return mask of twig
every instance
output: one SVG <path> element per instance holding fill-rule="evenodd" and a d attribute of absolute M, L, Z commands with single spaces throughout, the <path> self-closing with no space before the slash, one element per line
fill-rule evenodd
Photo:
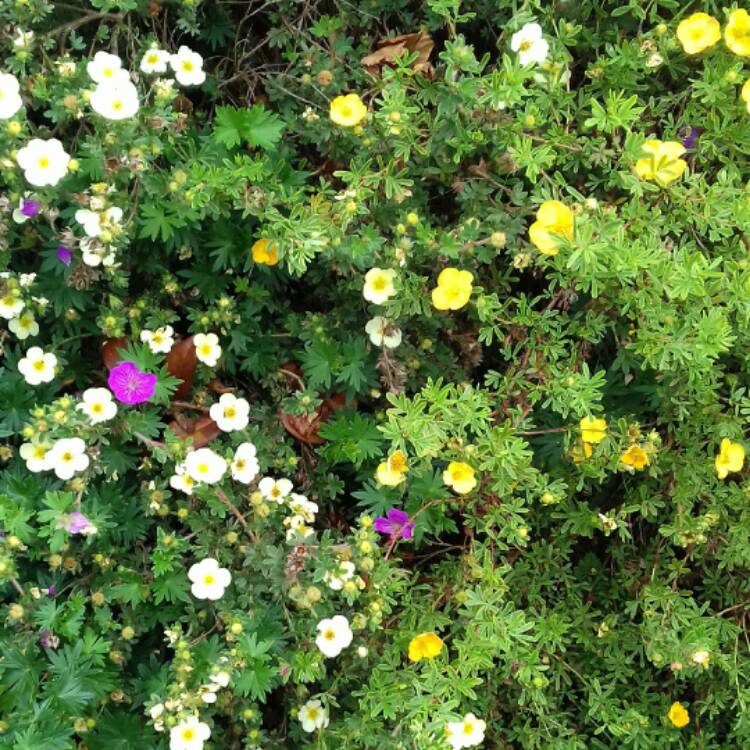
<path fill-rule="evenodd" d="M 259 541 L 257 535 L 253 532 L 244 516 L 236 507 L 227 496 L 222 489 L 217 487 L 215 491 L 217 496 L 226 507 L 228 508 L 241 524 L 252 540 L 255 544 Z"/>

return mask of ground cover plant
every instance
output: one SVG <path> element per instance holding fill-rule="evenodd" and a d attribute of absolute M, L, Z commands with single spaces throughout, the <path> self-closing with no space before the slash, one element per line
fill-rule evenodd
<path fill-rule="evenodd" d="M 750 746 L 750 482 L 745 462 L 750 395 L 750 15 L 744 5 L 668 0 L 472 0 L 65 2 L 0 0 L 0 747 L 16 750 L 278 750 L 282 748 L 432 750 L 484 747 L 503 750 L 722 749 Z"/>

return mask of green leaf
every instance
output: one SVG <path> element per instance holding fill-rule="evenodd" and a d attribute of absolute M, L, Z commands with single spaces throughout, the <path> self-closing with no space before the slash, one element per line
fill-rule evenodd
<path fill-rule="evenodd" d="M 228 148 L 235 148 L 244 142 L 251 146 L 267 150 L 273 150 L 280 139 L 284 126 L 284 122 L 278 115 L 266 111 L 262 104 L 255 104 L 252 108 L 240 109 L 228 106 L 216 108 L 216 125 L 212 136 L 214 140 Z"/>

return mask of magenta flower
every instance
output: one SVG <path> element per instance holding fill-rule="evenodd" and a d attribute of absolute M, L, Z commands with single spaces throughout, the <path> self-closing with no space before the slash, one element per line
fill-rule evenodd
<path fill-rule="evenodd" d="M 97 533 L 97 529 L 84 514 L 74 511 L 67 515 L 61 517 L 58 521 L 58 527 L 63 529 L 71 534 L 93 535 Z"/>
<path fill-rule="evenodd" d="M 112 368 L 109 374 L 108 383 L 109 387 L 120 402 L 127 404 L 139 404 L 150 400 L 154 393 L 157 380 L 157 375 L 143 372 L 132 361 L 123 361 Z"/>
<path fill-rule="evenodd" d="M 56 250 L 56 256 L 59 261 L 66 265 L 70 265 L 72 258 L 72 253 L 71 249 L 63 245 L 59 245 Z"/>
<path fill-rule="evenodd" d="M 33 218 L 38 214 L 41 208 L 40 204 L 37 200 L 23 198 L 21 202 L 19 210 L 22 215 L 27 218 Z"/>
<path fill-rule="evenodd" d="M 408 539 L 413 538 L 414 522 L 409 523 L 409 515 L 405 512 L 394 507 L 390 509 L 385 517 L 379 517 L 374 520 L 373 528 L 379 533 L 389 535 L 393 541 L 399 538 Z"/>

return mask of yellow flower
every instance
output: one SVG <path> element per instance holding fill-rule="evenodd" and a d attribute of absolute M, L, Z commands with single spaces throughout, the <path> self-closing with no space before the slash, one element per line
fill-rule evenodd
<path fill-rule="evenodd" d="M 598 444 L 606 437 L 607 425 L 606 420 L 602 418 L 585 417 L 580 420 L 581 437 L 584 443 L 594 444 Z"/>
<path fill-rule="evenodd" d="M 750 111 L 750 78 L 744 84 L 741 90 L 741 96 L 742 100 L 746 103 L 749 113 Z"/>
<path fill-rule="evenodd" d="M 462 462 L 451 462 L 443 473 L 443 482 L 457 493 L 462 495 L 468 493 L 476 486 L 477 482 L 474 470 L 470 465 Z"/>
<path fill-rule="evenodd" d="M 677 728 L 682 728 L 689 723 L 689 716 L 688 712 L 680 702 L 674 702 L 671 706 L 667 715 L 672 724 Z"/>
<path fill-rule="evenodd" d="M 432 303 L 437 310 L 458 310 L 468 303 L 472 292 L 473 273 L 450 267 L 443 270 L 438 276 L 437 287 L 432 290 Z"/>
<path fill-rule="evenodd" d="M 741 57 L 750 56 L 750 16 L 745 9 L 737 9 L 730 13 L 725 31 L 725 41 L 729 49 L 735 54 Z"/>
<path fill-rule="evenodd" d="M 367 108 L 360 98 L 356 93 L 343 96 L 339 96 L 332 100 L 330 107 L 330 117 L 331 121 L 338 125 L 349 128 L 355 127 L 363 121 L 367 114 Z"/>
<path fill-rule="evenodd" d="M 677 36 L 685 52 L 689 55 L 695 55 L 715 45 L 721 38 L 721 29 L 718 21 L 706 13 L 698 12 L 683 20 L 677 27 Z"/>
<path fill-rule="evenodd" d="M 554 256 L 558 253 L 560 241 L 554 235 L 569 239 L 573 238 L 573 212 L 561 202 L 554 200 L 548 200 L 541 204 L 536 214 L 536 221 L 529 227 L 529 239 L 542 254 Z"/>
<path fill-rule="evenodd" d="M 733 443 L 729 438 L 724 438 L 721 442 L 719 454 L 715 457 L 715 468 L 719 479 L 725 479 L 730 472 L 740 472 L 744 464 L 745 452 L 743 446 L 738 443 Z"/>
<path fill-rule="evenodd" d="M 408 471 L 408 464 L 407 459 L 404 453 L 400 451 L 396 451 L 390 456 L 386 462 L 381 462 L 378 466 L 376 472 L 376 478 L 379 483 L 386 486 L 396 486 L 403 482 Z"/>
<path fill-rule="evenodd" d="M 591 457 L 593 449 L 590 443 L 584 442 L 582 444 L 578 444 L 573 447 L 571 453 L 571 457 L 574 463 L 578 464 Z"/>
<path fill-rule="evenodd" d="M 687 166 L 687 162 L 680 158 L 686 151 L 685 147 L 680 143 L 673 141 L 663 142 L 657 139 L 649 139 L 641 149 L 649 155 L 638 160 L 635 165 L 636 174 L 642 179 L 655 182 L 662 186 L 666 186 L 681 176 Z"/>
<path fill-rule="evenodd" d="M 423 659 L 432 659 L 439 655 L 443 646 L 443 641 L 438 635 L 433 632 L 426 632 L 416 636 L 410 641 L 408 651 L 408 658 L 415 663 Z"/>
<path fill-rule="evenodd" d="M 252 257 L 254 262 L 265 265 L 272 266 L 278 264 L 278 249 L 277 245 L 273 244 L 267 239 L 258 239 L 252 246 L 251 251 Z"/>
<path fill-rule="evenodd" d="M 649 458 L 647 453 L 638 445 L 631 445 L 626 451 L 621 454 L 620 461 L 625 465 L 637 470 L 641 470 L 649 465 Z"/>

